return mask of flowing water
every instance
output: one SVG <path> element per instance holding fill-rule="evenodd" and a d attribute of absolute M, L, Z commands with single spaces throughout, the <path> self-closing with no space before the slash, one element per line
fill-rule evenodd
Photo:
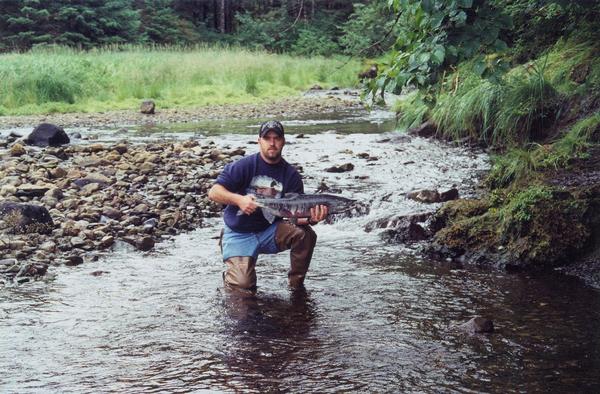
<path fill-rule="evenodd" d="M 403 139 L 390 132 L 394 122 L 385 114 L 361 113 L 306 119 L 288 119 L 286 157 L 303 168 L 307 191 L 314 191 L 322 182 L 370 205 L 370 213 L 315 226 L 319 239 L 304 292 L 286 289 L 287 253 L 260 257 L 257 269 L 259 289 L 255 297 L 225 293 L 221 286 L 222 263 L 215 239 L 221 226 L 218 218 L 208 219 L 204 227 L 159 244 L 154 251 L 145 254 L 120 245 L 109 255 L 77 267 L 53 268 L 47 279 L 19 286 L 0 288 L 0 392 L 415 392 L 592 392 L 600 390 L 600 292 L 560 274 L 528 275 L 458 268 L 423 259 L 413 247 L 384 244 L 377 231 L 364 232 L 366 223 L 394 214 L 407 214 L 436 208 L 405 199 L 404 192 L 422 188 L 447 188 L 457 185 L 463 196 L 473 195 L 480 172 L 488 168 L 486 155 L 419 138 Z M 101 141 L 126 138 L 132 141 L 190 137 L 215 141 L 217 146 L 245 147 L 249 153 L 256 150 L 255 121 L 226 124 L 211 123 L 127 131 L 82 131 Z M 468 335 L 451 328 L 477 314 L 493 319 L 496 329 L 492 335 Z M 351 162 L 356 169 L 342 174 L 323 172 L 326 167 Z M 371 159 L 358 158 L 357 153 L 368 153 Z"/>

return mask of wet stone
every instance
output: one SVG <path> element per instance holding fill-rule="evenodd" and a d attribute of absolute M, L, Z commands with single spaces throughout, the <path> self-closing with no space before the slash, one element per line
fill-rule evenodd
<path fill-rule="evenodd" d="M 154 247 L 155 243 L 154 239 L 151 237 L 143 237 L 143 238 L 136 240 L 135 244 L 136 248 L 142 251 L 148 251 L 152 249 Z"/>
<path fill-rule="evenodd" d="M 439 192 L 435 190 L 424 189 L 407 193 L 407 198 L 414 200 L 418 202 L 427 203 L 436 203 L 441 201 Z"/>
<path fill-rule="evenodd" d="M 487 333 L 492 333 L 494 330 L 494 325 L 492 320 L 479 316 L 477 316 L 464 323 L 456 327 L 460 330 L 466 333 L 472 334 Z"/>
<path fill-rule="evenodd" d="M 83 262 L 84 262 L 82 257 L 77 255 L 70 255 L 72 256 L 67 256 L 65 259 L 65 265 L 70 266 L 75 266 L 83 264 Z"/>
<path fill-rule="evenodd" d="M 16 143 L 10 148 L 9 152 L 11 156 L 18 157 L 23 155 L 26 154 L 26 151 L 22 144 Z"/>
<path fill-rule="evenodd" d="M 337 166 L 333 166 L 326 169 L 324 170 L 327 172 L 336 173 L 340 173 L 352 171 L 354 169 L 354 165 L 351 163 L 347 163 Z"/>

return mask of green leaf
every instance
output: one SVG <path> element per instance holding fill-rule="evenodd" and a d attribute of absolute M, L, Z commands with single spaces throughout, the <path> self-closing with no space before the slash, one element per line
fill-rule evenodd
<path fill-rule="evenodd" d="M 440 65 L 444 62 L 445 56 L 445 50 L 443 46 L 439 45 L 440 46 L 436 46 L 436 47 L 432 53 L 432 59 L 436 64 Z"/>
<path fill-rule="evenodd" d="M 431 53 L 425 52 L 427 53 L 421 53 L 419 56 L 419 62 L 422 63 L 428 63 L 431 58 Z"/>
<path fill-rule="evenodd" d="M 421 2 L 423 10 L 428 13 L 431 13 L 433 10 L 434 12 L 434 1 L 432 0 L 422 0 Z"/>
<path fill-rule="evenodd" d="M 445 13 L 441 12 L 437 12 L 431 16 L 431 21 L 430 21 L 432 29 L 436 29 L 440 27 L 446 15 Z"/>
<path fill-rule="evenodd" d="M 461 10 L 461 11 L 456 14 L 457 15 L 450 19 L 455 22 L 457 26 L 461 26 L 465 25 L 467 18 L 467 16 L 465 12 Z"/>
<path fill-rule="evenodd" d="M 473 0 L 458 0 L 458 6 L 462 8 L 471 8 L 473 5 Z"/>
<path fill-rule="evenodd" d="M 451 45 L 447 47 L 446 50 L 449 55 L 456 57 L 458 54 L 458 50 L 455 46 Z"/>

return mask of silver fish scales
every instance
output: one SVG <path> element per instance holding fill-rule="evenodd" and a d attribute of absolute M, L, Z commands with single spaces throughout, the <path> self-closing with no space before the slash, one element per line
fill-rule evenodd
<path fill-rule="evenodd" d="M 327 206 L 329 214 L 333 214 L 345 212 L 351 210 L 356 204 L 355 200 L 333 195 L 325 194 L 305 194 L 287 193 L 283 198 L 268 198 L 257 196 L 256 201 L 257 205 L 261 208 L 264 216 L 271 224 L 275 219 L 275 217 L 280 217 L 293 219 L 304 218 L 308 218 L 311 216 L 310 209 L 319 205 Z"/>

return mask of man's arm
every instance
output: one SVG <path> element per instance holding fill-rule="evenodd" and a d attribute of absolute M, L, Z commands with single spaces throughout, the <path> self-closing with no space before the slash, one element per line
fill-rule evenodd
<path fill-rule="evenodd" d="M 211 200 L 221 204 L 232 205 L 238 206 L 243 213 L 249 215 L 253 213 L 258 206 L 256 204 L 254 195 L 242 195 L 228 191 L 223 185 L 216 184 L 211 187 L 208 193 L 208 196 Z"/>

